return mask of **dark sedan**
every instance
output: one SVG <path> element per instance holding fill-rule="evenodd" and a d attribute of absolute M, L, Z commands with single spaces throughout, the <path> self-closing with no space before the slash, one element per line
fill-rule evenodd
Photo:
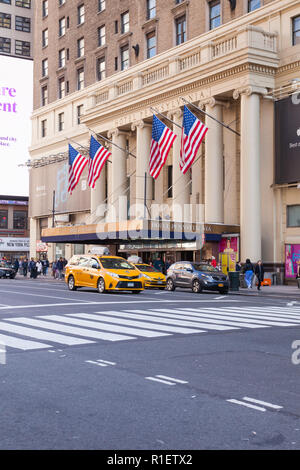
<path fill-rule="evenodd" d="M 186 262 L 176 262 L 168 269 L 167 273 L 166 290 L 173 291 L 177 287 L 182 287 L 191 288 L 194 293 L 199 293 L 203 290 L 208 290 L 217 291 L 223 294 L 228 294 L 229 284 L 227 276 L 216 268 L 215 268 L 210 265 L 202 263 Z"/>
<path fill-rule="evenodd" d="M 1 262 L 0 260 L 0 278 L 7 278 L 14 279 L 16 275 L 16 271 L 17 272 L 13 265 L 7 261 L 2 260 Z"/>

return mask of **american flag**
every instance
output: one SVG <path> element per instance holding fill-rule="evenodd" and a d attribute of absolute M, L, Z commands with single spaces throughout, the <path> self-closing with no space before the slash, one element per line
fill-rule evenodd
<path fill-rule="evenodd" d="M 155 179 L 159 176 L 160 172 L 166 161 L 168 156 L 169 151 L 176 137 L 177 136 L 154 115 L 153 117 L 152 130 L 152 137 L 150 151 L 150 175 Z"/>
<path fill-rule="evenodd" d="M 75 188 L 78 183 L 78 182 L 83 171 L 88 162 L 88 160 L 83 156 L 69 144 L 69 180 L 68 191 L 71 195 L 73 193 L 72 192 Z"/>
<path fill-rule="evenodd" d="M 200 145 L 208 129 L 206 125 L 201 122 L 186 106 L 184 106 L 183 119 L 183 124 L 181 140 L 180 164 L 180 168 L 183 174 L 185 174 L 192 164 L 194 160 Z"/>
<path fill-rule="evenodd" d="M 110 157 L 111 153 L 104 147 L 91 135 L 90 146 L 89 171 L 88 176 L 88 183 L 91 188 L 95 188 L 95 184 L 101 173 L 103 167 L 108 158 Z"/>

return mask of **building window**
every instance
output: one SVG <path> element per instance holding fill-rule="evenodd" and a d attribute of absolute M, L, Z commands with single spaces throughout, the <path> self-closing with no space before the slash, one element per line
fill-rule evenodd
<path fill-rule="evenodd" d="M 11 4 L 11 0 L 0 0 L 0 3 L 9 4 Z"/>
<path fill-rule="evenodd" d="M 105 10 L 106 5 L 104 4 L 106 3 L 105 0 L 99 0 L 98 3 L 98 10 L 99 12 Z"/>
<path fill-rule="evenodd" d="M 186 40 L 186 18 L 187 17 L 183 16 L 179 18 L 178 17 L 175 21 L 176 35 L 176 45 L 178 45 L 184 43 Z"/>
<path fill-rule="evenodd" d="M 77 90 L 82 90 L 84 87 L 84 70 L 85 69 L 81 68 L 77 70 Z"/>
<path fill-rule="evenodd" d="M 218 0 L 217 1 L 213 1 L 209 3 L 209 26 L 210 30 L 211 30 L 221 25 L 221 8 L 220 1 Z"/>
<path fill-rule="evenodd" d="M 31 0 L 16 0 L 15 5 L 16 3 L 16 7 L 17 6 L 29 9 L 31 8 Z"/>
<path fill-rule="evenodd" d="M 66 28 L 66 24 L 65 17 L 64 17 L 59 20 L 59 37 L 63 36 L 64 34 L 65 36 Z"/>
<path fill-rule="evenodd" d="M 146 35 L 147 47 L 147 58 L 150 58 L 156 55 L 156 36 L 154 31 Z"/>
<path fill-rule="evenodd" d="M 60 100 L 62 98 L 65 97 L 65 81 L 64 77 L 63 77 L 59 79 L 58 84 L 58 94 Z"/>
<path fill-rule="evenodd" d="M 85 20 L 85 9 L 84 4 L 80 5 L 79 5 L 77 9 L 78 15 L 78 25 L 83 24 Z"/>
<path fill-rule="evenodd" d="M 27 220 L 28 216 L 27 213 L 28 212 L 15 210 L 14 212 L 13 210 L 13 229 L 23 229 L 23 230 L 27 229 Z"/>
<path fill-rule="evenodd" d="M 129 32 L 129 12 L 127 11 L 121 15 L 121 33 L 123 34 L 127 32 Z"/>
<path fill-rule="evenodd" d="M 48 45 L 48 29 L 46 29 L 42 31 L 42 47 L 47 47 Z"/>
<path fill-rule="evenodd" d="M 42 62 L 42 77 L 48 76 L 48 59 L 44 59 Z"/>
<path fill-rule="evenodd" d="M 64 129 L 64 113 L 59 113 L 58 116 L 58 131 L 63 131 Z"/>
<path fill-rule="evenodd" d="M 48 88 L 49 87 L 45 86 L 43 88 L 42 86 L 41 92 L 41 96 L 42 106 L 44 106 L 48 104 Z"/>
<path fill-rule="evenodd" d="M 42 120 L 41 123 L 41 136 L 42 138 L 46 136 L 47 134 L 47 120 Z"/>
<path fill-rule="evenodd" d="M 259 0 L 248 0 L 248 12 L 250 12 L 258 8 L 260 8 L 261 4 L 261 1 Z"/>
<path fill-rule="evenodd" d="M 292 206 L 287 206 L 287 227 L 300 227 L 300 205 L 290 205 Z"/>
<path fill-rule="evenodd" d="M 8 227 L 8 211 L 6 210 L 0 210 L 0 228 L 3 229 L 7 229 Z"/>
<path fill-rule="evenodd" d="M 106 76 L 106 64 L 105 57 L 102 57 L 97 59 L 97 78 L 99 81 L 104 79 Z"/>
<path fill-rule="evenodd" d="M 65 0 L 59 0 L 58 4 L 59 2 L 59 6 L 63 6 L 61 5 L 65 4 Z"/>
<path fill-rule="evenodd" d="M 116 35 L 118 32 L 118 20 L 115 20 L 114 25 L 115 26 L 114 29 Z"/>
<path fill-rule="evenodd" d="M 0 53 L 10 53 L 11 51 L 11 39 L 2 37 L 0 37 Z"/>
<path fill-rule="evenodd" d="M 61 49 L 59 52 L 59 56 L 58 67 L 60 68 L 64 67 L 66 63 L 65 56 L 65 49 Z"/>
<path fill-rule="evenodd" d="M 30 42 L 17 40 L 15 42 L 15 53 L 16 55 L 20 55 L 30 57 Z"/>
<path fill-rule="evenodd" d="M 168 198 L 172 198 L 173 194 L 173 166 L 171 165 L 170 164 L 167 168 L 167 196 Z"/>
<path fill-rule="evenodd" d="M 16 16 L 15 19 L 15 29 L 18 31 L 28 32 L 28 34 L 31 30 L 31 22 L 30 18 L 23 17 L 19 16 Z"/>
<path fill-rule="evenodd" d="M 155 18 L 156 14 L 156 0 L 147 0 L 147 18 L 148 20 L 154 18 Z"/>
<path fill-rule="evenodd" d="M 121 47 L 121 70 L 125 70 L 129 68 L 129 49 L 128 45 Z"/>
<path fill-rule="evenodd" d="M 292 19 L 292 24 L 293 32 L 292 30 L 293 36 L 293 45 L 295 45 L 300 44 L 300 16 L 298 16 Z"/>
<path fill-rule="evenodd" d="M 81 123 L 80 120 L 83 113 L 83 105 L 79 105 L 78 107 L 77 105 L 77 124 L 79 125 Z"/>
<path fill-rule="evenodd" d="M 42 16 L 43 18 L 48 16 L 48 0 L 43 0 L 42 5 Z"/>
<path fill-rule="evenodd" d="M 11 16 L 10 14 L 2 13 L 1 11 L 0 16 L 0 27 L 4 28 L 11 29 Z"/>
<path fill-rule="evenodd" d="M 80 38 L 79 40 L 78 38 L 77 45 L 77 57 L 81 57 L 84 56 L 84 51 L 85 53 L 84 46 L 84 38 Z"/>
<path fill-rule="evenodd" d="M 102 46 L 104 45 L 106 41 L 105 32 L 105 27 L 104 25 L 98 28 L 98 46 Z"/>

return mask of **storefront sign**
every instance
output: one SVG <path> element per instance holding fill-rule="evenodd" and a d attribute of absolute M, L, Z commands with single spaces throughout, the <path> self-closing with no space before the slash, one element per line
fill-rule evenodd
<path fill-rule="evenodd" d="M 300 261 L 300 244 L 288 244 L 286 245 L 285 246 L 285 277 L 288 278 L 295 278 L 297 273 L 297 262 Z"/>
<path fill-rule="evenodd" d="M 39 239 L 36 243 L 36 252 L 47 252 L 48 250 L 48 245 L 46 243 L 42 242 Z"/>
<path fill-rule="evenodd" d="M 29 252 L 30 249 L 29 238 L 0 238 L 0 251 L 4 251 L 9 252 L 9 251 L 16 252 Z"/>

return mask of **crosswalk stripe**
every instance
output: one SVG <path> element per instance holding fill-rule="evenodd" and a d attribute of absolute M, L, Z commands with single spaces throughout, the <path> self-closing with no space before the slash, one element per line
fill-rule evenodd
<path fill-rule="evenodd" d="M 92 330 L 53 323 L 49 321 L 36 320 L 31 318 L 18 318 L 11 319 L 15 322 L 18 322 L 41 328 L 46 329 L 63 332 L 80 336 L 97 339 L 102 339 L 110 341 L 118 341 L 125 340 L 134 339 L 134 337 L 109 333 L 102 332 L 98 331 L 97 332 Z"/>
<path fill-rule="evenodd" d="M 270 326 L 284 326 L 286 327 L 291 326 L 295 326 L 295 323 L 289 322 L 285 322 L 278 320 L 271 321 L 270 319 L 266 320 L 259 320 L 256 316 L 252 316 L 255 318 L 251 318 L 251 314 L 250 316 L 239 314 L 235 312 L 231 313 L 226 311 L 225 314 L 221 313 L 217 310 L 210 309 L 209 311 L 205 311 L 203 314 L 202 311 L 195 310 L 197 316 L 202 318 L 202 316 L 208 316 L 214 318 L 227 319 L 231 321 L 236 321 L 244 323 L 253 324 L 261 325 Z"/>
<path fill-rule="evenodd" d="M 146 312 L 142 310 L 135 310 L 133 311 L 127 310 L 122 316 L 126 316 L 130 315 L 131 318 L 141 319 L 147 322 L 149 320 L 153 322 L 167 324 L 182 326 L 192 327 L 196 327 L 215 330 L 221 330 L 219 331 L 233 329 L 225 326 L 209 324 L 199 322 L 182 320 L 164 317 L 158 314 L 153 313 L 153 316 L 151 311 Z M 142 315 L 132 313 L 134 312 L 138 312 L 142 314 Z M 103 312 L 104 316 L 107 312 Z"/>
<path fill-rule="evenodd" d="M 201 330 L 190 329 L 172 326 L 167 326 L 155 324 L 148 322 L 140 322 L 128 319 L 128 315 L 125 314 L 125 319 L 122 318 L 122 312 L 113 312 L 96 312 L 96 314 L 84 314 L 86 313 L 78 314 L 68 314 L 68 316 L 98 320 L 105 321 L 110 323 L 127 325 L 152 329 L 150 330 L 165 331 L 175 333 L 188 334 L 205 332 Z M 140 318 L 140 316 L 137 317 Z"/>
<path fill-rule="evenodd" d="M 73 324 L 89 328 L 93 328 L 101 330 L 118 332 L 130 334 L 138 336 L 147 337 L 153 337 L 168 336 L 168 334 L 160 332 L 161 333 L 156 333 L 149 330 L 145 330 L 141 329 L 124 327 L 120 326 L 110 325 L 106 323 L 84 320 L 77 319 L 64 316 L 50 315 L 45 316 L 39 316 L 39 318 L 66 323 Z"/>
<path fill-rule="evenodd" d="M 5 346 L 11 347 L 17 349 L 26 350 L 30 350 L 45 349 L 51 347 L 48 345 L 43 343 L 32 341 L 17 338 L 0 334 L 0 342 L 4 344 L 5 344 Z"/>
<path fill-rule="evenodd" d="M 234 312 L 239 313 L 244 316 L 244 314 L 259 315 L 259 316 L 264 315 L 270 317 L 274 319 L 280 319 L 282 318 L 283 320 L 290 319 L 296 322 L 300 320 L 300 316 L 299 314 L 283 312 L 284 313 L 274 312 L 273 312 L 268 309 L 257 308 L 254 310 L 247 308 L 237 309 L 233 307 L 231 308 L 225 308 L 220 311 L 225 312 Z"/>
<path fill-rule="evenodd" d="M 0 330 L 9 332 L 17 334 L 24 336 L 28 336 L 30 337 L 63 344 L 68 345 L 75 345 L 82 344 L 91 343 L 92 341 L 69 337 L 59 334 L 49 333 L 42 331 L 17 325 L 0 322 Z M 20 319 L 4 319 L 9 320 L 14 322 Z M 22 317 L 20 323 L 22 323 Z"/>
<path fill-rule="evenodd" d="M 182 316 L 185 318 L 190 320 L 181 320 L 189 323 L 201 326 L 201 328 L 211 329 L 228 330 L 239 329 L 239 327 L 258 328 L 262 328 L 265 326 L 253 325 L 250 321 L 249 323 L 243 322 L 238 322 L 233 320 L 228 321 L 225 319 L 221 321 L 221 319 L 215 319 L 213 315 L 199 315 L 192 316 Z M 163 312 L 159 313 L 153 310 L 145 312 L 141 310 L 134 310 L 138 312 L 143 313 L 145 321 L 153 315 L 156 321 L 162 321 L 158 318 L 164 318 L 168 321 L 177 323 L 177 319 L 182 317 L 181 315 L 177 315 L 173 313 L 169 313 L 165 312 L 163 315 Z M 131 316 L 133 311 L 127 311 Z M 171 309 L 170 312 L 176 311 L 176 309 Z"/>

